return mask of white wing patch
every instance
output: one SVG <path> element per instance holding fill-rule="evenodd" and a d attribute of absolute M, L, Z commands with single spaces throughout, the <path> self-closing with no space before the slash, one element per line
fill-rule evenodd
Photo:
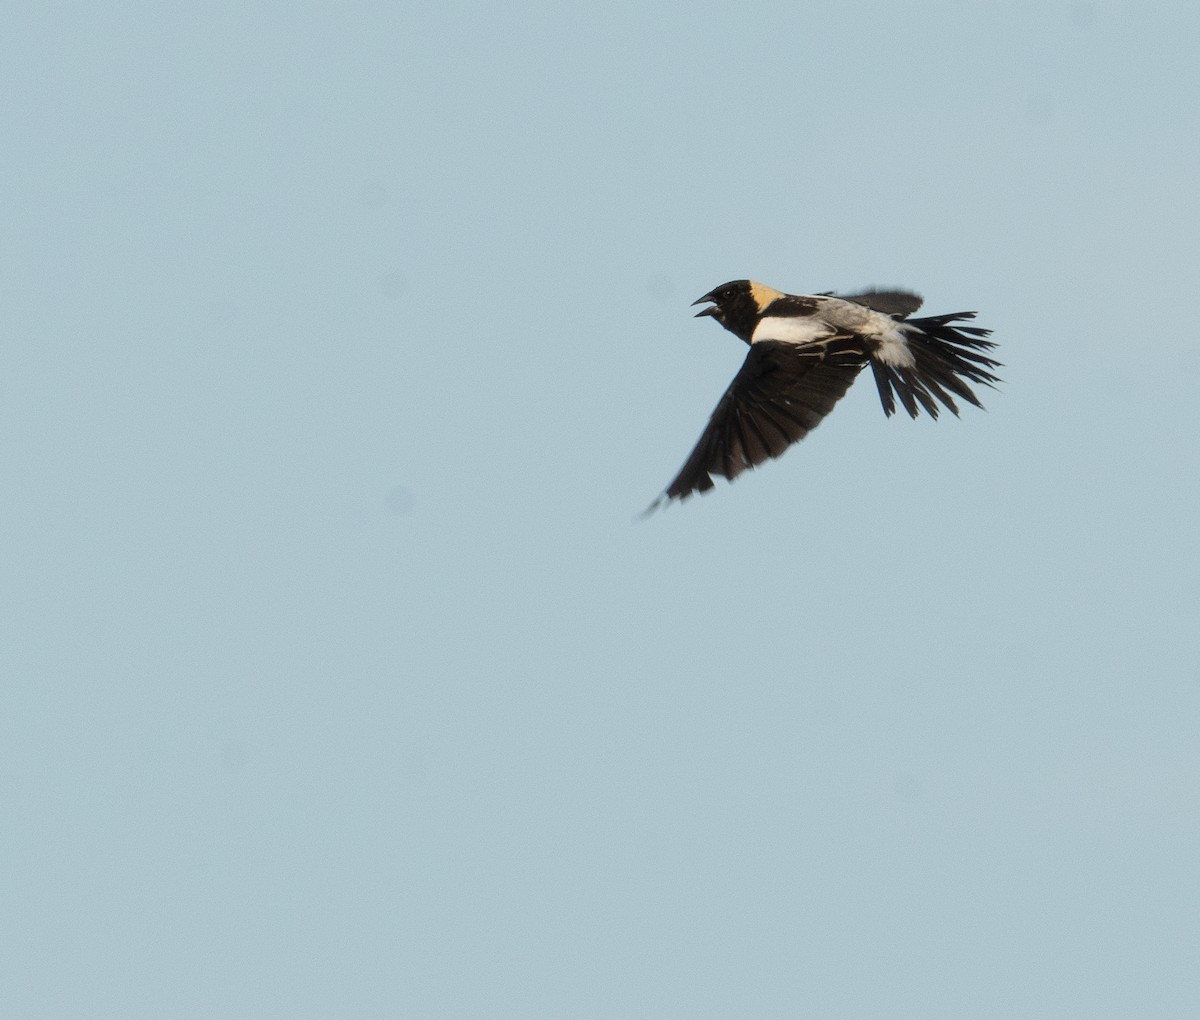
<path fill-rule="evenodd" d="M 839 333 L 858 335 L 870 342 L 869 349 L 873 358 L 887 365 L 898 368 L 911 368 L 916 363 L 907 338 L 908 331 L 915 328 L 869 308 L 837 298 L 818 296 L 820 313 L 809 315 L 768 315 L 761 320 L 751 336 L 751 344 L 767 340 L 803 345 L 818 341 Z"/>
<path fill-rule="evenodd" d="M 836 331 L 830 324 L 817 316 L 767 316 L 760 321 L 751 337 L 751 343 L 767 340 L 799 344 L 806 344 L 833 335 Z"/>

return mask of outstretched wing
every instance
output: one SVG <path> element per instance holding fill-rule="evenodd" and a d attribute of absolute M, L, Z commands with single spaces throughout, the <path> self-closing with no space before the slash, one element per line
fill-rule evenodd
<path fill-rule="evenodd" d="M 871 289 L 855 294 L 835 295 L 846 301 L 852 302 L 901 320 L 916 312 L 923 305 L 923 299 L 918 295 L 905 291 L 889 291 Z"/>
<path fill-rule="evenodd" d="M 861 338 L 841 334 L 804 344 L 764 340 L 753 343 L 741 369 L 719 402 L 697 444 L 675 479 L 649 509 L 653 510 L 673 499 L 683 500 L 697 492 L 705 492 L 714 487 L 713 475 L 731 480 L 768 459 L 780 456 L 789 446 L 805 437 L 831 410 L 869 360 Z"/>

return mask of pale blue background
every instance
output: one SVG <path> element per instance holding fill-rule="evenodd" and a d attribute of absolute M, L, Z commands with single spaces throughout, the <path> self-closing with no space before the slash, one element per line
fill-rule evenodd
<path fill-rule="evenodd" d="M 9 8 L 0 35 L 0 599 L 0 1013 L 7 1017 L 260 1018 L 1194 1017 L 1200 1014 L 1200 427 L 1196 420 L 1199 143 L 1195 5 L 1121 2 L 857 5 L 819 4 L 34 4 Z M 687 306 L 711 286 L 744 275 L 793 291 L 900 285 L 921 290 L 932 313 L 974 308 L 1000 341 L 1006 384 L 958 421 L 885 420 L 866 378 L 810 440 L 767 468 L 643 523 L 633 519 L 678 469 L 745 349 Z"/>

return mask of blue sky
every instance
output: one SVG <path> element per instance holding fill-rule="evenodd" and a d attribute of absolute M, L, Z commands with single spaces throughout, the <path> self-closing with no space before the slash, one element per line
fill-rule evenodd
<path fill-rule="evenodd" d="M 0 1005 L 7 1016 L 38 1017 L 1186 1017 L 1200 1012 L 1200 629 L 1195 336 L 1198 16 L 1191 4 L 770 5 L 362 4 L 40 4 L 9 13 L 0 41 L 4 158 L 0 390 L 0 674 Z M 678 470 L 745 349 L 688 305 L 719 282 L 747 275 L 793 293 L 888 284 L 920 290 L 931 313 L 976 309 L 999 343 L 1005 384 L 958 420 L 886 420 L 867 379 L 812 436 L 777 462 L 644 522 L 634 518 Z"/>

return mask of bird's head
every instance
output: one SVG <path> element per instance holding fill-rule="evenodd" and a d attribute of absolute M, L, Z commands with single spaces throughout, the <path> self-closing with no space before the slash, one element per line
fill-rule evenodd
<path fill-rule="evenodd" d="M 766 307 L 777 298 L 784 295 L 780 292 L 751 280 L 736 280 L 723 284 L 701 297 L 692 304 L 710 303 L 707 307 L 697 313 L 697 317 L 711 316 L 723 326 L 748 343 Z"/>

